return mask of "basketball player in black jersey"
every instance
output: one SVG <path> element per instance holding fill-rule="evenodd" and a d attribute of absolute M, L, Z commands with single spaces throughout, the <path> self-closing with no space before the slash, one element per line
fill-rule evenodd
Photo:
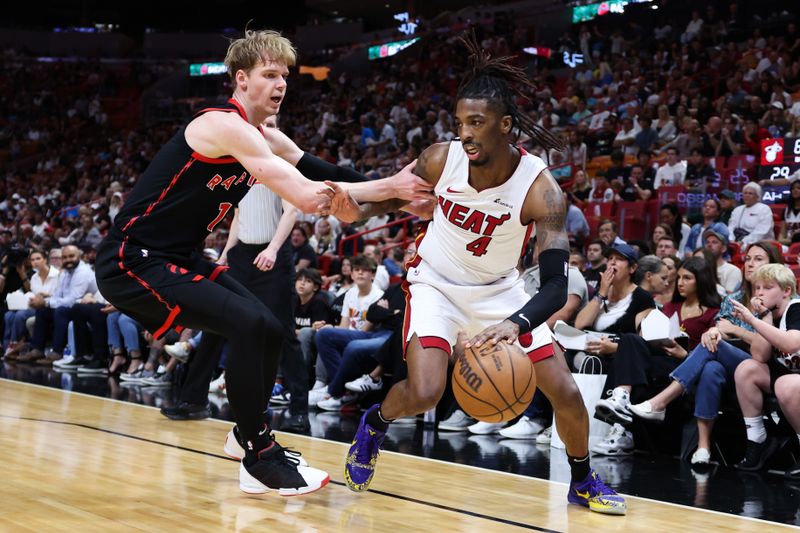
<path fill-rule="evenodd" d="M 286 89 L 286 77 L 297 56 L 290 42 L 274 31 L 247 31 L 244 37 L 231 43 L 225 61 L 235 88 L 233 96 L 225 105 L 202 110 L 158 152 L 135 186 L 98 251 L 96 270 L 98 285 L 105 297 L 119 310 L 141 322 L 158 339 L 171 328 L 188 327 L 227 338 L 230 350 L 226 373 L 229 400 L 245 452 L 240 468 L 240 489 L 251 494 L 276 490 L 282 495 L 297 495 L 316 491 L 329 481 L 328 473 L 310 467 L 296 454 L 288 454 L 275 441 L 261 414 L 277 370 L 282 330 L 277 318 L 244 287 L 224 272 L 225 267 L 204 261 L 195 250 L 257 180 L 305 212 L 330 213 L 349 221 L 369 216 L 377 209 L 376 204 L 357 205 L 356 201 L 383 201 L 398 195 L 407 199 L 427 197 L 431 187 L 421 185 L 408 167 L 394 177 L 345 190 L 330 179 L 348 180 L 346 171 L 305 154 L 289 163 L 274 154 L 260 126 L 268 116 L 277 114 Z M 304 178 L 302 173 L 327 182 L 323 187 Z M 393 199 L 381 209 L 395 206 Z"/>

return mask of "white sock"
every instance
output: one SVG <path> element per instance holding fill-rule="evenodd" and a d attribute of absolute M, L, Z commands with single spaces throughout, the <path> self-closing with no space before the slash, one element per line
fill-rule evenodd
<path fill-rule="evenodd" d="M 758 443 L 763 443 L 766 439 L 767 435 L 762 416 L 752 417 L 753 418 L 744 417 L 744 421 L 746 426 L 748 440 Z"/>

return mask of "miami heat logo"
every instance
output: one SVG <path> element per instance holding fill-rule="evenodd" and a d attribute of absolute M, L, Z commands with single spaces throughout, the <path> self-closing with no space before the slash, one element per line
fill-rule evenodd
<path fill-rule="evenodd" d="M 768 165 L 783 164 L 783 139 L 766 139 L 761 142 L 762 146 L 761 163 L 763 165 Z"/>

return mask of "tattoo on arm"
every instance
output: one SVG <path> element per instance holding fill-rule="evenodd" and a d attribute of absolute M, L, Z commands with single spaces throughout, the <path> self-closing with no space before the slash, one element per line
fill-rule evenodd
<path fill-rule="evenodd" d="M 537 241 L 540 251 L 552 249 L 570 250 L 568 237 L 566 232 L 565 223 L 566 218 L 565 205 L 560 191 L 551 187 L 543 193 L 543 199 L 545 208 L 544 212 L 541 216 L 535 217 Z"/>
<path fill-rule="evenodd" d="M 429 155 L 428 150 L 424 150 L 420 155 L 418 159 L 417 164 L 413 172 L 424 179 L 428 179 L 427 172 L 427 166 L 429 159 Z"/>

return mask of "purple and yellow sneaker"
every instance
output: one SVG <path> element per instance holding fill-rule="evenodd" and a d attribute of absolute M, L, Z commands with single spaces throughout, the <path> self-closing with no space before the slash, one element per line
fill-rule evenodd
<path fill-rule="evenodd" d="M 367 414 L 378 408 L 378 403 L 367 410 L 363 415 L 351 446 L 346 457 L 345 468 L 345 478 L 348 488 L 353 491 L 362 492 L 368 489 L 374 474 L 380 449 L 385 437 L 385 433 L 370 426 L 366 421 Z"/>
<path fill-rule="evenodd" d="M 605 485 L 593 469 L 586 478 L 580 482 L 571 482 L 569 490 L 568 499 L 569 503 L 580 505 L 588 508 L 592 511 L 605 514 L 622 515 L 626 514 L 627 508 L 625 500 L 612 489 Z"/>

